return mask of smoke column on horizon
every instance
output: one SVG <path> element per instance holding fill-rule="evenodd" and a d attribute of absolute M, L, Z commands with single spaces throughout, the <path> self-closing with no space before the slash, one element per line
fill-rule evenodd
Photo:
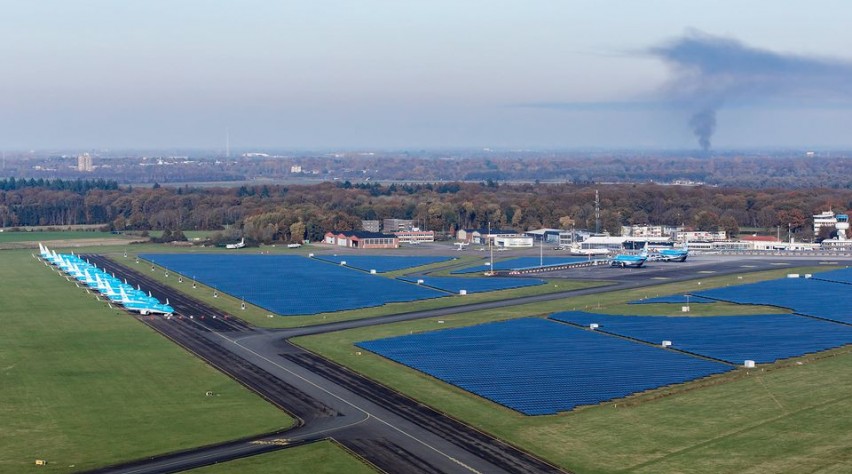
<path fill-rule="evenodd" d="M 705 108 L 693 114 L 688 124 L 692 127 L 693 132 L 698 139 L 701 147 L 705 152 L 709 151 L 711 144 L 711 138 L 715 130 L 716 124 L 716 111 L 712 108 Z"/>
<path fill-rule="evenodd" d="M 840 100 L 848 101 L 852 96 L 852 62 L 776 52 L 747 46 L 736 40 L 709 35 L 695 31 L 649 49 L 648 53 L 671 65 L 673 76 L 664 91 L 666 99 L 683 105 L 693 110 L 688 123 L 703 150 L 709 150 L 716 127 L 716 112 L 725 104 L 753 104 L 778 99 L 794 100 L 801 103 Z"/>

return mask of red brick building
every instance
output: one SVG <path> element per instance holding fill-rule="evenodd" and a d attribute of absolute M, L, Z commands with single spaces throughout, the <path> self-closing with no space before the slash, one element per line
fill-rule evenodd
<path fill-rule="evenodd" d="M 343 247 L 368 249 L 373 248 L 386 249 L 399 247 L 399 240 L 396 236 L 366 231 L 330 231 L 325 234 L 324 243 Z"/>

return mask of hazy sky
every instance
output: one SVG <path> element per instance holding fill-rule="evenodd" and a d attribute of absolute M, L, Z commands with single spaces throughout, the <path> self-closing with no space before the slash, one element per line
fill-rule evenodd
<path fill-rule="evenodd" d="M 74 0 L 0 0 L 0 149 L 163 147 L 223 148 L 227 129 L 234 149 L 359 147 L 366 148 L 474 147 L 571 148 L 698 148 L 689 119 L 697 111 L 682 101 L 683 82 L 701 73 L 702 86 L 691 90 L 690 100 L 700 100 L 710 83 L 746 80 L 750 86 L 713 103 L 716 122 L 713 147 L 852 147 L 852 79 L 841 75 L 852 58 L 852 5 L 847 1 L 770 1 L 362 0 L 358 1 Z M 696 38 L 758 52 L 756 56 L 808 66 L 828 61 L 841 77 L 831 82 L 833 94 L 820 94 L 821 86 L 801 94 L 771 78 L 787 74 L 786 68 L 752 72 L 745 80 L 736 75 L 737 63 L 721 72 L 673 54 L 682 39 Z M 773 91 L 752 97 L 741 91 Z M 795 83 L 812 82 L 806 73 Z"/>

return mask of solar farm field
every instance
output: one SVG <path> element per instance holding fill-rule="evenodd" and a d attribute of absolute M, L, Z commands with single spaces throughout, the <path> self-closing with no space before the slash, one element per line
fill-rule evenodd
<path fill-rule="evenodd" d="M 140 257 L 236 297 L 281 315 L 304 315 L 378 306 L 392 302 L 405 302 L 446 296 L 443 292 L 397 280 L 369 274 L 342 266 L 298 256 L 276 255 L 142 254 Z"/>
<path fill-rule="evenodd" d="M 846 298 L 851 287 L 847 284 L 811 278 L 782 278 L 756 283 L 732 286 L 701 291 L 695 294 L 700 297 L 743 304 L 770 305 L 788 308 L 796 313 L 846 323 L 852 323 L 852 313 L 849 309 L 849 300 Z"/>
<path fill-rule="evenodd" d="M 589 259 L 582 257 L 544 257 L 543 260 L 539 257 L 517 257 L 504 260 L 495 261 L 493 270 L 516 270 L 532 268 L 539 268 L 543 266 L 550 266 L 583 262 Z M 452 271 L 451 274 L 456 274 L 479 273 L 489 271 L 490 267 L 487 261 L 483 261 L 482 264 L 456 270 Z"/>
<path fill-rule="evenodd" d="M 827 321 L 789 314 L 772 314 L 747 316 L 689 317 L 641 316 L 619 316 L 595 314 L 583 312 L 564 312 L 551 315 L 551 319 L 587 327 L 592 323 L 599 324 L 599 331 L 640 340 L 653 344 L 659 344 L 664 340 L 672 341 L 672 348 L 740 365 L 745 360 L 753 360 L 759 363 L 770 363 L 774 361 L 835 348 L 852 343 L 852 327 Z"/>
<path fill-rule="evenodd" d="M 425 276 L 421 277 L 413 276 L 398 278 L 401 280 L 415 283 L 419 280 L 423 280 L 423 285 L 456 294 L 461 290 L 465 290 L 469 293 L 485 292 L 492 291 L 541 285 L 546 282 L 538 279 L 520 278 L 486 277 L 439 277 Z"/>
<path fill-rule="evenodd" d="M 378 273 L 383 273 L 390 272 L 432 264 L 452 260 L 452 257 L 436 256 L 382 256 L 378 255 L 374 256 L 338 255 L 315 255 L 314 258 L 336 264 L 340 264 L 345 261 L 347 266 L 366 271 L 374 270 Z"/>
<path fill-rule="evenodd" d="M 849 346 L 774 363 L 751 371 L 741 368 L 682 385 L 668 386 L 604 404 L 580 407 L 554 415 L 529 416 L 495 403 L 486 402 L 462 389 L 368 351 L 357 354 L 359 342 L 399 337 L 444 328 L 464 327 L 536 314 L 548 314 L 574 308 L 610 312 L 615 308 L 629 313 L 627 302 L 658 295 L 690 293 L 696 287 L 693 281 L 531 304 L 344 331 L 296 339 L 297 343 L 527 450 L 573 472 L 592 473 L 628 472 L 643 473 L 674 472 L 694 473 L 793 472 L 847 472 L 852 441 L 852 396 L 852 350 Z M 789 268 L 763 272 L 701 279 L 704 289 L 785 276 Z M 701 317 L 738 313 L 733 303 L 701 304 Z M 768 307 L 745 306 L 742 313 L 755 314 L 771 313 Z M 634 305 L 633 310 L 654 311 L 667 305 Z M 800 273 L 821 271 L 817 266 L 799 269 Z M 680 304 L 670 310 L 672 316 L 680 314 Z"/>
<path fill-rule="evenodd" d="M 418 370 L 527 415 L 553 414 L 583 405 L 593 404 L 664 386 L 688 381 L 732 370 L 730 366 L 537 318 L 523 318 L 509 321 L 370 341 L 358 342 L 358 346 Z"/>

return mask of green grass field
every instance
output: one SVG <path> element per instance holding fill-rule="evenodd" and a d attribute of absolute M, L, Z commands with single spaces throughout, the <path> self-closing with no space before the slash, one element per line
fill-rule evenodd
<path fill-rule="evenodd" d="M 573 309 L 614 313 L 637 309 L 650 314 L 676 314 L 681 305 L 624 305 L 628 301 L 647 296 L 648 288 L 441 318 L 443 323 L 433 319 L 378 326 L 296 339 L 297 343 L 469 423 L 573 471 L 583 473 L 638 472 L 730 473 L 797 472 L 851 472 L 852 464 L 852 388 L 852 350 L 848 347 L 820 354 L 734 372 L 679 386 L 658 389 L 611 403 L 586 407 L 553 416 L 527 417 L 428 376 L 355 347 L 354 342 L 384 337 Z M 780 312 L 776 307 L 748 307 L 736 312 L 735 305 L 712 303 L 690 312 L 692 316 Z M 791 270 L 787 268 L 775 271 L 702 280 L 704 288 L 782 277 Z M 695 281 L 654 287 L 658 294 L 680 294 L 693 288 Z M 827 268 L 806 268 L 801 272 L 813 272 Z"/>
<path fill-rule="evenodd" d="M 187 230 L 183 232 L 187 239 L 191 241 L 197 239 L 201 240 L 206 239 L 218 231 L 201 231 Z M 162 236 L 163 232 L 162 230 L 153 230 L 149 232 L 149 236 L 153 238 Z"/>
<path fill-rule="evenodd" d="M 0 232 L 0 243 L 49 241 L 66 240 L 95 239 L 118 239 L 123 237 L 120 235 L 114 234 L 107 232 L 81 231 L 42 231 L 20 232 L 7 232 Z"/>
<path fill-rule="evenodd" d="M 30 468 L 35 459 L 48 459 L 47 472 L 76 471 L 285 428 L 293 423 L 290 417 L 121 311 L 110 308 L 30 256 L 30 251 L 0 251 L 0 348 L 0 472 L 21 472 Z"/>
<path fill-rule="evenodd" d="M 308 472 L 315 474 L 335 474 L 339 473 L 354 474 L 369 474 L 377 472 L 370 467 L 349 454 L 347 450 L 336 443 L 331 441 L 322 441 L 277 452 L 255 456 L 188 471 L 194 474 L 301 474 Z"/>

